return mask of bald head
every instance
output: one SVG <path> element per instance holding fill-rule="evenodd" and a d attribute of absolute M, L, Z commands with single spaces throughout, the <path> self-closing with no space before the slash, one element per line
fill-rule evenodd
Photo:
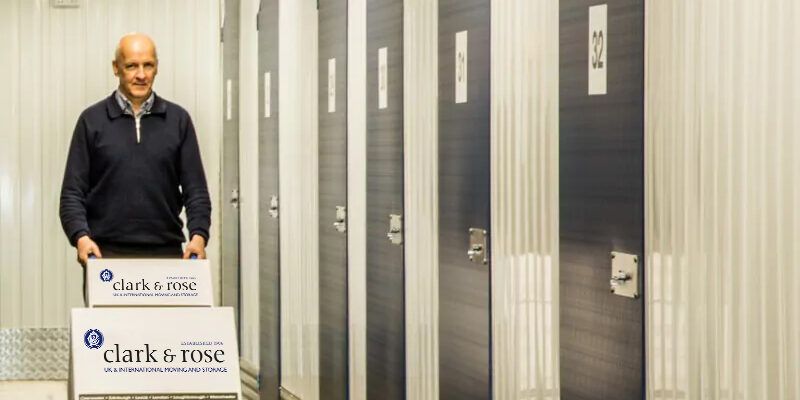
<path fill-rule="evenodd" d="M 150 52 L 153 58 L 157 61 L 157 54 L 155 45 L 152 39 L 148 35 L 141 33 L 134 32 L 122 36 L 117 45 L 115 53 L 115 62 L 119 63 L 123 59 L 126 53 L 133 52 Z"/>
<path fill-rule="evenodd" d="M 127 99 L 133 103 L 135 111 L 152 93 L 152 85 L 158 69 L 158 63 L 155 45 L 149 36 L 139 33 L 133 33 L 123 36 L 120 40 L 115 53 L 115 59 L 112 63 L 112 68 L 119 81 L 119 90 Z"/>

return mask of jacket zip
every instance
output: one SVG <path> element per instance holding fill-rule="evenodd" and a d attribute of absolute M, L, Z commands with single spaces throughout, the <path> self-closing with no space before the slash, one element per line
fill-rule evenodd
<path fill-rule="evenodd" d="M 137 139 L 137 143 L 141 143 L 141 115 L 136 117 L 135 116 L 136 131 Z"/>

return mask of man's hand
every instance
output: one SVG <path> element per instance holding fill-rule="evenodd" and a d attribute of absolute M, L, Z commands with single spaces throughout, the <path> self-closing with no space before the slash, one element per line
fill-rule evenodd
<path fill-rule="evenodd" d="M 198 259 L 206 259 L 205 246 L 205 240 L 202 236 L 194 234 L 187 245 L 183 255 L 183 259 L 189 259 L 192 254 L 196 254 Z"/>
<path fill-rule="evenodd" d="M 77 260 L 82 266 L 86 266 L 90 254 L 94 255 L 98 258 L 102 258 L 102 255 L 98 246 L 88 235 L 84 235 L 78 239 L 76 247 L 77 249 Z"/>

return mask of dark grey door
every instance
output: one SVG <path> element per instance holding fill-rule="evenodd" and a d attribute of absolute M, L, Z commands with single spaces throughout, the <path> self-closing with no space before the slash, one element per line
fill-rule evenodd
<path fill-rule="evenodd" d="M 348 399 L 348 321 L 346 204 L 347 200 L 347 44 L 347 0 L 320 0 L 318 4 L 319 32 L 319 235 L 320 255 L 319 259 L 320 355 L 320 394 L 323 399 Z"/>
<path fill-rule="evenodd" d="M 367 4 L 367 376 L 367 398 L 372 399 L 403 399 L 405 394 L 404 266 L 403 249 L 401 242 L 403 201 L 403 0 L 369 0 Z M 394 220 L 397 232 L 390 232 L 390 217 Z"/>
<path fill-rule="evenodd" d="M 491 399 L 490 331 L 490 264 L 488 256 L 490 177 L 490 0 L 439 0 L 439 193 L 440 387 L 441 399 Z M 471 236 L 479 242 L 484 230 L 487 241 L 478 245 L 482 249 L 471 249 Z M 468 255 L 468 250 L 473 250 L 472 261 Z"/>
<path fill-rule="evenodd" d="M 644 67 L 644 0 L 617 0 L 607 2 L 607 28 L 590 28 L 589 7 L 604 3 L 593 0 L 561 0 L 560 7 L 560 319 L 561 390 L 563 399 L 642 399 L 644 394 L 643 321 L 643 281 L 639 275 L 639 299 L 627 298 L 610 293 L 611 251 L 638 255 L 640 275 L 644 270 L 642 263 L 644 251 L 643 177 Z M 590 73 L 606 73 L 606 94 L 589 95 Z M 588 55 L 592 41 L 592 57 Z"/>
<path fill-rule="evenodd" d="M 239 263 L 239 207 L 238 203 L 239 181 L 239 106 L 238 98 L 239 92 L 239 47 L 240 23 L 239 19 L 240 0 L 226 0 L 222 35 L 223 47 L 223 113 L 222 172 L 221 221 L 221 256 L 222 306 L 233 306 L 237 330 L 239 326 L 239 288 L 240 284 Z"/>
<path fill-rule="evenodd" d="M 280 305 L 279 211 L 278 207 L 279 169 L 278 109 L 277 104 L 279 83 L 278 66 L 278 18 L 279 0 L 261 0 L 257 23 L 258 28 L 259 114 L 259 319 L 259 370 L 260 378 L 259 393 L 262 400 L 279 400 L 280 374 Z"/>

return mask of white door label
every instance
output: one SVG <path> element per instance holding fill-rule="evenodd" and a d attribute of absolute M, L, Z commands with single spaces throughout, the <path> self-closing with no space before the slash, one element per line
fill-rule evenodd
<path fill-rule="evenodd" d="M 231 120 L 232 116 L 232 81 L 233 80 L 229 79 L 226 82 L 226 120 Z"/>
<path fill-rule="evenodd" d="M 590 7 L 589 10 L 588 67 L 588 95 L 605 95 L 607 92 L 607 64 L 608 42 L 607 19 L 607 4 L 603 4 Z"/>
<path fill-rule="evenodd" d="M 378 56 L 378 80 L 379 102 L 379 109 L 387 109 L 388 74 L 387 49 L 388 48 L 384 47 L 379 49 Z"/>
<path fill-rule="evenodd" d="M 328 113 L 334 113 L 336 109 L 336 62 L 335 58 L 328 59 Z"/>
<path fill-rule="evenodd" d="M 209 260 L 137 259 L 102 259 L 89 259 L 86 271 L 86 281 L 89 307 L 118 306 L 213 306 L 213 291 Z"/>
<path fill-rule="evenodd" d="M 271 118 L 271 72 L 265 72 L 264 77 L 264 118 Z"/>
<path fill-rule="evenodd" d="M 152 399 L 174 400 L 181 399 L 241 400 L 241 387 L 237 341 L 232 307 L 214 308 L 119 308 L 72 309 L 70 325 L 73 383 L 73 399 L 78 400 L 117 399 L 121 400 Z"/>
<path fill-rule="evenodd" d="M 467 46 L 468 35 L 467 31 L 462 31 L 455 34 L 455 103 L 467 103 L 468 76 L 467 73 L 468 60 L 467 55 L 468 44 Z"/>

